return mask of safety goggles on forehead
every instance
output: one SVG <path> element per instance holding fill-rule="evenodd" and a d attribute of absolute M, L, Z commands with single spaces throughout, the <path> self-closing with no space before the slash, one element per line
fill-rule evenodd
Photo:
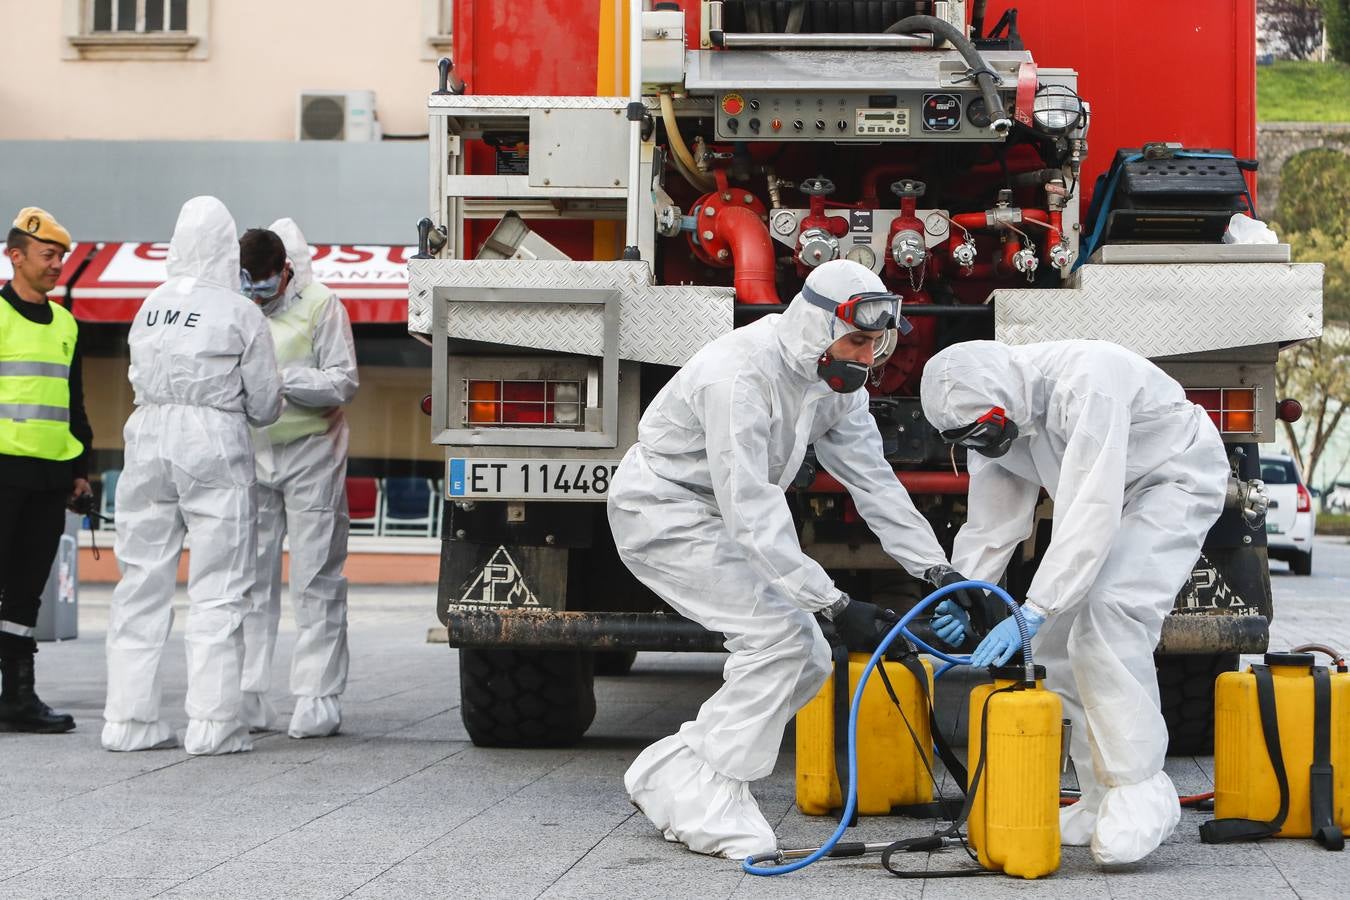
<path fill-rule="evenodd" d="M 941 436 L 946 443 L 959 444 L 987 456 L 994 457 L 1002 456 L 1018 436 L 1017 424 L 1008 418 L 1003 408 L 994 406 L 971 424 L 959 428 L 942 431 Z"/>
<path fill-rule="evenodd" d="M 862 331 L 883 331 L 894 328 L 903 336 L 912 332 L 912 324 L 900 314 L 901 297 L 889 292 L 864 292 L 856 294 L 841 302 L 836 302 L 803 285 L 802 296 L 807 302 L 832 314 L 834 318 Z"/>
<path fill-rule="evenodd" d="M 267 302 L 276 298 L 280 292 L 284 270 L 266 279 L 254 280 L 246 269 L 240 269 L 241 293 L 255 301 Z"/>

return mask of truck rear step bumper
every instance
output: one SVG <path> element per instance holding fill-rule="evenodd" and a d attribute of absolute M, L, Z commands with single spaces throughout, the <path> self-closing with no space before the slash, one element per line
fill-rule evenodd
<path fill-rule="evenodd" d="M 531 610 L 492 611 L 449 609 L 446 624 L 451 647 L 538 649 L 669 651 L 719 651 L 725 638 L 681 617 L 669 614 Z M 1265 616 L 1244 616 L 1183 614 L 1167 616 L 1157 650 L 1161 654 L 1261 653 L 1267 649 L 1269 625 Z"/>

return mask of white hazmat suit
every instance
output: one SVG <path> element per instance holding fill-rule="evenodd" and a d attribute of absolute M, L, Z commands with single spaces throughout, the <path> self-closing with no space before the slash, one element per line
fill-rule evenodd
<path fill-rule="evenodd" d="M 170 243 L 166 281 L 146 298 L 129 330 L 130 377 L 136 408 L 124 428 L 125 465 L 116 490 L 116 551 L 122 575 L 113 595 L 107 637 L 108 689 L 102 744 L 109 750 L 137 750 L 172 744 L 175 733 L 159 717 L 161 656 L 172 625 L 177 566 L 186 534 L 191 541 L 186 632 L 188 683 L 186 705 L 189 722 L 183 743 L 189 754 L 214 754 L 252 749 L 246 725 L 240 720 L 241 626 L 255 569 L 254 461 L 248 425 L 262 426 L 276 420 L 281 408 L 280 385 L 271 337 L 261 310 L 240 294 L 239 253 L 234 220 L 215 197 L 196 197 L 183 205 Z"/>
<path fill-rule="evenodd" d="M 1114 343 L 1070 341 L 1016 346 L 981 341 L 958 344 L 935 355 L 924 370 L 921 392 L 926 417 L 939 431 L 966 427 L 994 406 L 1002 407 L 1021 433 L 1004 456 L 994 459 L 968 453 L 971 477 L 968 522 L 955 539 L 952 564 L 969 577 L 996 583 L 1018 544 L 1031 534 L 1038 495 L 1043 486 L 1054 501 L 1053 537 L 1027 593 L 1026 607 L 1047 618 L 1031 642 L 1035 660 L 1047 668 L 1047 685 L 1061 696 L 1072 725 L 1071 752 L 1082 791 L 1082 800 L 1060 813 L 1063 842 L 1090 846 L 1100 864 L 1122 864 L 1143 858 L 1171 834 L 1181 816 L 1176 791 L 1163 769 L 1167 741 L 1153 656 L 1164 620 L 1200 554 L 1204 538 L 1222 511 L 1230 471 L 1221 438 L 1204 410 L 1187 400 L 1180 385 L 1151 363 Z"/>
<path fill-rule="evenodd" d="M 677 733 L 646 748 L 627 771 L 624 783 L 631 797 L 668 840 L 682 842 L 694 851 L 737 859 L 776 848 L 775 837 L 747 784 L 772 772 L 787 721 L 818 692 L 831 668 L 831 652 L 813 615 L 843 597 L 823 568 L 802 552 L 785 494 L 812 444 L 821 465 L 844 485 L 887 553 L 917 578 L 947 560 L 931 529 L 887 464 L 865 390 L 837 394 L 819 378 L 816 363 L 832 342 L 852 329 L 798 295 L 782 315 L 770 315 L 704 346 L 662 390 L 642 416 L 638 439 L 619 467 L 608 502 L 609 520 L 621 558 L 635 575 L 679 613 L 726 637 L 725 683 Z M 806 281 L 813 290 L 836 302 L 885 287 L 872 272 L 848 260 L 819 266 Z"/>
<path fill-rule="evenodd" d="M 295 221 L 285 217 L 269 227 L 284 243 L 293 274 L 283 296 L 263 306 L 276 347 L 286 407 L 276 423 L 254 432 L 258 485 L 258 569 L 249 612 L 244 621 L 243 701 L 245 721 L 254 729 L 270 729 L 276 714 L 267 695 L 280 614 L 283 540 L 290 535 L 289 585 L 297 629 L 289 679 L 296 704 L 287 731 L 295 739 L 336 734 L 341 724 L 340 699 L 348 673 L 346 560 L 349 523 L 345 484 L 350 432 L 341 406 L 352 401 L 359 383 L 350 319 L 337 295 L 313 278 L 310 248 Z"/>

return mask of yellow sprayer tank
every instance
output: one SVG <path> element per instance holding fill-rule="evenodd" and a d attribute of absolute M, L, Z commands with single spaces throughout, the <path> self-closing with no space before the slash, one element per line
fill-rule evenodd
<path fill-rule="evenodd" d="M 994 682 L 973 688 L 969 703 L 968 769 L 973 779 L 981 756 L 981 736 L 987 730 L 987 756 L 968 818 L 969 842 L 976 848 L 981 866 L 1013 876 L 1034 879 L 1056 872 L 1060 859 L 1059 809 L 1062 712 L 1060 697 L 1043 687 L 1044 668 L 1036 666 L 1036 687 L 1021 687 L 1025 670 L 1015 665 L 994 670 Z"/>
<path fill-rule="evenodd" d="M 1258 703 L 1256 676 L 1250 670 L 1219 675 L 1215 695 L 1215 819 L 1220 820 L 1233 818 L 1269 821 L 1275 817 L 1280 803 L 1279 785 L 1267 750 Z M 1274 687 L 1280 745 L 1289 788 L 1288 815 L 1277 837 L 1311 837 L 1310 774 L 1314 749 L 1314 680 L 1310 671 L 1315 659 L 1311 654 L 1273 653 L 1265 655 Z M 1330 673 L 1331 692 L 1330 743 L 1334 785 L 1334 821 L 1343 829 L 1350 829 L 1350 673 Z"/>
<path fill-rule="evenodd" d="M 904 663 L 886 661 L 886 673 L 923 751 L 923 760 L 899 712 L 892 703 L 877 671 L 870 676 L 860 705 L 857 732 L 858 796 L 857 810 L 860 815 L 887 815 L 894 806 L 932 801 L 932 786 L 925 764 L 932 766 L 932 742 L 926 694 Z M 836 723 L 834 712 L 834 677 L 833 672 L 819 692 L 796 716 L 796 779 L 798 808 L 807 815 L 824 815 L 843 807 L 842 792 L 835 770 L 835 728 L 847 729 L 847 720 Z M 870 655 L 852 653 L 849 658 L 849 691 L 850 701 Z M 925 659 L 919 660 L 927 679 L 927 692 L 931 694 L 933 683 L 931 664 Z"/>

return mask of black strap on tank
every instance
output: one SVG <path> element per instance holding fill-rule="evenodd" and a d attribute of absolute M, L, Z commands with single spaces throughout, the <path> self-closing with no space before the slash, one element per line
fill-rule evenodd
<path fill-rule="evenodd" d="M 930 724 L 930 733 L 938 755 L 964 795 L 968 776 L 966 767 L 956 754 L 940 728 L 929 687 L 927 673 L 919 660 L 916 652 L 911 650 L 895 659 L 905 667 L 918 684 L 923 697 Z M 934 802 L 896 806 L 891 809 L 890 814 L 915 818 L 934 818 L 951 819 L 958 815 L 961 807 L 961 801 L 940 798 Z M 876 670 L 891 701 L 900 713 L 916 747 L 922 747 L 910 724 L 883 665 Z M 927 768 L 930 779 L 937 783 L 927 763 L 926 751 L 921 748 L 921 759 Z"/>
<path fill-rule="evenodd" d="M 1314 666 L 1311 673 L 1314 680 L 1314 727 L 1313 762 L 1310 771 L 1310 795 L 1311 829 L 1315 840 L 1327 850 L 1340 851 L 1344 849 L 1344 835 L 1335 818 L 1333 767 L 1331 761 L 1331 685 L 1329 669 Z"/>
<path fill-rule="evenodd" d="M 980 758 L 967 786 L 965 799 L 958 814 L 948 827 L 928 836 L 898 840 L 884 850 L 881 857 L 883 867 L 897 877 L 911 879 L 968 877 L 1003 874 L 999 871 L 980 868 L 967 868 L 947 870 L 907 870 L 895 868 L 891 861 L 895 853 L 941 850 L 947 838 L 960 839 L 968 854 L 974 859 L 979 859 L 966 845 L 960 830 L 968 819 L 986 763 L 988 734 L 987 726 L 990 703 L 997 694 L 1018 690 L 1024 687 L 1018 682 L 991 692 L 984 702 L 981 712 L 981 729 Z"/>
<path fill-rule="evenodd" d="M 1202 824 L 1199 829 L 1202 842 L 1213 844 L 1257 840 L 1274 835 L 1281 829 L 1288 815 L 1290 796 L 1289 785 L 1281 748 L 1273 677 L 1268 666 L 1254 664 L 1250 667 L 1255 679 L 1259 712 L 1266 749 L 1278 784 L 1280 799 L 1277 815 L 1269 821 L 1236 818 L 1216 819 Z"/>
<path fill-rule="evenodd" d="M 851 704 L 849 650 L 841 643 L 832 646 L 833 670 L 833 720 L 835 773 L 843 803 L 849 782 L 848 732 Z M 856 803 L 853 814 L 847 826 L 854 827 L 859 823 Z"/>

